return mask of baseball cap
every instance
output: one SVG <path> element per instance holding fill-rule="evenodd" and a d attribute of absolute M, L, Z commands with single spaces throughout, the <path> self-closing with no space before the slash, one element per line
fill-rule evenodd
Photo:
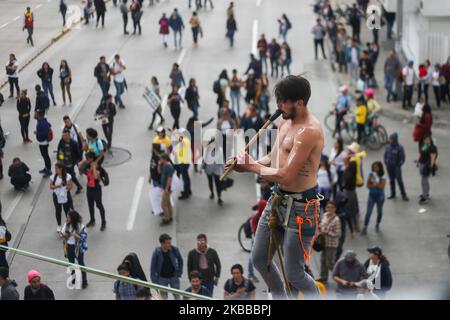
<path fill-rule="evenodd" d="M 414 62 L 411 58 L 409 61 L 408 59 L 408 64 L 414 64 Z"/>
<path fill-rule="evenodd" d="M 369 248 L 366 250 L 370 253 L 374 254 L 378 256 L 381 256 L 382 254 L 382 250 L 378 246 L 374 246 Z"/>
<path fill-rule="evenodd" d="M 156 129 L 156 133 L 165 133 L 165 129 L 161 126 Z"/>

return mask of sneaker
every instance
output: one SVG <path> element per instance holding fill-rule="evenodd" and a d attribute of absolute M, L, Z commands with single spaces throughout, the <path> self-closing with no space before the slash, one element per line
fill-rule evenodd
<path fill-rule="evenodd" d="M 409 200 L 410 199 L 406 196 L 404 196 L 402 197 L 403 201 L 408 202 Z"/>
<path fill-rule="evenodd" d="M 170 218 L 169 220 L 163 219 L 161 223 L 160 222 L 160 226 L 165 226 L 171 223 L 172 220 Z"/>
<path fill-rule="evenodd" d="M 223 205 L 223 200 L 219 198 L 218 201 L 218 205 L 221 206 Z"/>
<path fill-rule="evenodd" d="M 47 170 L 45 168 L 41 170 L 40 169 L 39 173 L 42 174 L 46 173 Z"/>
<path fill-rule="evenodd" d="M 427 198 L 421 197 L 419 201 L 419 204 L 425 204 L 429 202 L 429 200 Z"/>
<path fill-rule="evenodd" d="M 190 197 L 189 194 L 183 193 L 182 195 L 177 198 L 180 200 L 184 200 L 189 198 Z"/>
<path fill-rule="evenodd" d="M 61 225 L 58 225 L 56 229 L 56 232 L 59 233 L 60 233 L 62 229 Z"/>
<path fill-rule="evenodd" d="M 95 220 L 90 220 L 86 226 L 88 228 L 95 226 Z"/>
<path fill-rule="evenodd" d="M 386 199 L 392 199 L 396 198 L 396 195 L 391 195 Z"/>
<path fill-rule="evenodd" d="M 86 289 L 88 286 L 88 282 L 87 281 L 82 284 L 82 289 Z"/>
<path fill-rule="evenodd" d="M 50 177 L 52 175 L 52 171 L 50 170 L 46 170 L 46 171 L 43 175 L 43 177 Z"/>
<path fill-rule="evenodd" d="M 214 199 L 214 195 L 212 192 L 209 197 L 209 199 Z"/>
<path fill-rule="evenodd" d="M 100 231 L 104 231 L 106 228 L 106 222 L 102 222 L 101 226 Z"/>

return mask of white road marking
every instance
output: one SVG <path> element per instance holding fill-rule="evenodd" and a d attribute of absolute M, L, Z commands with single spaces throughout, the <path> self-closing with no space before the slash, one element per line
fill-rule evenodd
<path fill-rule="evenodd" d="M 72 120 L 73 122 L 76 117 L 76 116 L 79 112 L 82 105 L 82 101 L 81 101 L 77 103 L 76 107 L 72 109 L 72 110 L 69 114 L 69 116 Z"/>
<path fill-rule="evenodd" d="M 255 55 L 257 54 L 257 43 L 258 25 L 258 20 L 255 19 L 253 22 L 253 28 L 251 48 L 251 52 Z"/>
<path fill-rule="evenodd" d="M 2 25 L 1 24 L 0 29 L 1 29 L 7 26 L 9 23 L 6 23 Z"/>
<path fill-rule="evenodd" d="M 256 5 L 258 8 L 261 4 L 262 0 L 256 0 Z"/>
<path fill-rule="evenodd" d="M 127 230 L 130 231 L 133 229 L 136 217 L 139 202 L 144 184 L 144 177 L 140 176 L 138 180 L 136 186 L 135 191 L 130 210 L 128 222 L 127 226 Z"/>
<path fill-rule="evenodd" d="M 20 16 L 18 16 L 14 18 L 13 21 L 16 21 L 20 19 Z"/>
<path fill-rule="evenodd" d="M 16 196 L 11 204 L 8 208 L 5 214 L 4 219 L 6 221 L 8 220 L 12 213 L 15 209 L 18 204 L 22 198 L 24 194 L 24 192 L 19 192 Z"/>
<path fill-rule="evenodd" d="M 177 64 L 180 65 L 181 65 L 186 53 L 186 49 L 183 48 L 177 61 Z"/>

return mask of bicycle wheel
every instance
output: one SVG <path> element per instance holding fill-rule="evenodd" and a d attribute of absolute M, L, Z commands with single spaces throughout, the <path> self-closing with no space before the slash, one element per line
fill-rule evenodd
<path fill-rule="evenodd" d="M 335 128 L 336 118 L 335 113 L 330 111 L 325 117 L 324 120 L 324 124 L 327 129 L 331 132 L 334 132 Z"/>
<path fill-rule="evenodd" d="M 386 129 L 381 125 L 380 125 L 375 129 L 380 132 L 381 141 L 382 145 L 386 145 L 388 141 L 388 134 Z"/>
<path fill-rule="evenodd" d="M 384 133 L 376 128 L 373 132 L 371 136 L 367 138 L 367 142 L 366 143 L 369 149 L 370 148 L 372 150 L 376 150 L 374 151 L 381 149 L 384 145 L 383 140 L 384 142 Z"/>
<path fill-rule="evenodd" d="M 240 245 L 243 250 L 250 253 L 251 251 L 252 246 L 252 242 L 251 238 L 247 238 L 245 234 L 244 227 L 245 223 L 241 225 L 238 232 L 238 240 Z"/>

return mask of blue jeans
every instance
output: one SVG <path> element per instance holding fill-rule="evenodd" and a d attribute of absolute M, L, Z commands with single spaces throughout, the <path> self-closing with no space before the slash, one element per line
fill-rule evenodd
<path fill-rule="evenodd" d="M 234 43 L 234 35 L 235 31 L 228 31 L 226 35 L 229 39 L 230 43 L 230 46 L 233 47 Z"/>
<path fill-rule="evenodd" d="M 395 78 L 394 76 L 386 74 L 384 78 L 385 84 L 385 88 L 388 92 L 387 97 L 388 102 L 390 99 L 390 97 L 395 97 L 395 93 L 393 91 L 393 85 Z"/>
<path fill-rule="evenodd" d="M 125 91 L 124 82 L 120 82 L 114 81 L 114 83 L 116 90 L 116 94 L 115 99 L 117 104 L 118 102 L 122 107 L 123 103 L 121 99 L 121 96 L 124 92 Z"/>
<path fill-rule="evenodd" d="M 263 52 L 260 52 L 259 54 L 260 56 L 261 64 L 264 65 L 265 69 L 264 69 L 267 74 L 268 72 L 268 67 L 267 58 L 267 54 Z"/>
<path fill-rule="evenodd" d="M 158 284 L 163 286 L 170 287 L 176 289 L 180 289 L 180 279 L 177 277 L 167 278 L 159 277 L 157 283 Z M 160 291 L 160 293 L 164 300 L 167 300 L 168 298 L 168 293 L 165 291 Z M 179 300 L 180 298 L 180 296 L 178 295 L 174 295 L 175 300 Z"/>
<path fill-rule="evenodd" d="M 53 90 L 53 86 L 51 81 L 42 81 L 42 86 L 43 90 L 47 97 L 48 97 L 49 92 L 52 99 L 53 102 L 55 103 L 54 95 Z"/>
<path fill-rule="evenodd" d="M 402 178 L 402 174 L 401 167 L 399 166 L 387 166 L 387 169 L 389 177 L 391 190 L 391 195 L 395 196 L 396 194 L 396 180 L 397 180 L 401 193 L 402 197 L 406 197 L 406 193 L 404 185 Z"/>
<path fill-rule="evenodd" d="M 106 81 L 102 81 L 104 82 L 99 82 L 99 85 L 102 92 L 102 101 L 105 100 L 107 95 L 109 91 L 110 85 L 110 83 Z"/>
<path fill-rule="evenodd" d="M 299 239 L 298 226 L 296 220 L 297 216 L 306 216 L 304 211 L 306 204 L 295 202 L 292 206 L 289 222 L 286 229 L 280 224 L 275 228 L 275 235 L 278 245 L 282 245 L 284 253 L 286 274 L 292 289 L 292 293 L 295 297 L 300 290 L 306 298 L 319 298 L 319 292 L 314 280 L 309 274 L 305 272 L 305 260 L 301 244 Z M 269 200 L 259 221 L 254 244 L 252 251 L 252 259 L 254 266 L 259 272 L 270 289 L 274 299 L 287 299 L 284 283 L 281 278 L 281 274 L 274 262 L 272 260 L 270 266 L 267 265 L 268 260 L 270 236 L 270 231 L 268 223 L 272 208 L 271 203 L 273 195 Z M 312 227 L 307 223 L 302 224 L 302 235 L 301 239 L 305 249 L 309 254 L 316 227 L 314 222 Z M 314 213 L 314 205 L 311 204 L 306 214 L 313 219 Z M 281 214 L 285 214 L 287 208 L 280 205 L 279 210 Z M 277 251 L 273 247 L 273 254 Z"/>
<path fill-rule="evenodd" d="M 231 101 L 232 105 L 232 110 L 236 113 L 239 118 L 240 116 L 240 105 L 241 93 L 239 89 L 231 89 L 230 92 Z"/>
<path fill-rule="evenodd" d="M 375 204 L 377 205 L 377 225 L 381 223 L 383 212 L 383 205 L 385 200 L 385 196 L 384 193 L 380 193 L 376 194 L 372 193 L 369 193 L 369 195 L 367 207 L 367 212 L 365 218 L 364 226 L 366 229 L 369 224 L 371 215 Z"/>
<path fill-rule="evenodd" d="M 211 294 L 211 298 L 213 295 L 214 287 L 214 283 L 213 281 L 211 282 L 202 282 L 202 285 L 206 287 L 209 291 Z"/>
<path fill-rule="evenodd" d="M 180 30 L 173 30 L 174 40 L 174 45 L 176 49 L 179 46 L 181 48 L 182 35 L 182 31 Z M 177 34 L 179 34 L 178 39 L 178 46 L 177 43 Z"/>
<path fill-rule="evenodd" d="M 185 193 L 190 193 L 191 191 L 191 184 L 188 170 L 190 165 L 188 164 L 178 164 L 180 165 L 175 165 L 175 168 L 179 177 L 180 173 L 181 174 L 183 181 L 183 186 L 184 184 L 183 191 Z"/>

